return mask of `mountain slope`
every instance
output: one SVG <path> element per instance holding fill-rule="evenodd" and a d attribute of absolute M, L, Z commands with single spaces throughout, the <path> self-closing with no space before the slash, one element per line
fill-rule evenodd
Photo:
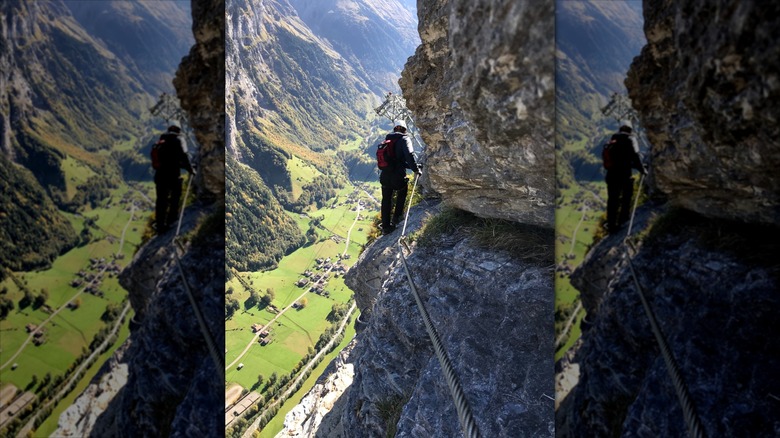
<path fill-rule="evenodd" d="M 34 180 L 20 174 L 20 167 L 2 164 L 16 182 L 30 187 L 11 187 L 5 178 L 1 183 L 5 188 L 29 192 L 45 191 L 44 205 L 54 203 L 60 210 L 79 211 L 87 201 L 98 201 L 107 193 L 100 188 L 116 186 L 121 177 L 118 163 L 109 153 L 116 143 L 126 142 L 136 149 L 142 146 L 139 137 L 148 136 L 148 108 L 154 100 L 144 88 L 145 80 L 138 76 L 139 69 L 131 66 L 136 61 L 123 56 L 142 56 L 141 52 L 123 52 L 117 35 L 114 46 L 121 54 L 115 53 L 95 35 L 91 34 L 71 12 L 69 5 L 84 13 L 100 4 L 56 1 L 47 2 L 3 1 L 0 26 L 0 135 L 4 159 L 30 171 Z M 16 220 L 7 227 L 10 241 L 37 243 L 43 248 L 66 248 L 72 240 L 72 232 L 58 232 L 44 237 L 43 233 L 29 233 L 50 223 L 69 224 L 53 209 L 44 207 L 39 220 L 21 223 Z M 167 15 L 178 21 L 186 20 L 186 10 L 149 3 L 144 7 L 161 20 Z M 136 31 L 160 27 L 162 21 L 149 19 L 135 25 Z M 108 22 L 125 19 L 114 11 L 104 11 L 101 16 Z M 157 82 L 172 78 L 173 67 L 165 75 L 163 65 L 155 75 Z M 19 219 L 19 215 L 11 215 L 3 220 Z M 172 38 L 182 30 L 171 30 Z M 51 253 L 38 259 L 51 258 Z"/>
<path fill-rule="evenodd" d="M 369 85 L 374 92 L 381 94 L 389 90 L 398 91 L 397 78 L 408 56 L 412 53 L 419 43 L 416 26 L 416 5 L 412 8 L 393 0 L 349 0 L 290 0 L 301 18 L 314 33 L 327 42 L 356 69 L 356 74 Z"/>
<path fill-rule="evenodd" d="M 349 139 L 365 137 L 373 118 L 371 109 L 380 102 L 375 92 L 393 74 L 398 75 L 403 56 L 391 64 L 384 63 L 378 70 L 369 68 L 374 58 L 365 59 L 366 48 L 359 38 L 343 39 L 346 34 L 329 32 L 337 22 L 340 29 L 365 29 L 366 15 L 378 17 L 379 6 L 401 10 L 397 2 L 364 1 L 349 3 L 362 12 L 352 14 L 353 8 L 329 3 L 281 0 L 257 1 L 237 0 L 227 2 L 226 44 L 227 70 L 232 73 L 227 76 L 227 146 L 229 153 L 242 165 L 236 171 L 257 174 L 243 177 L 236 174 L 236 180 L 248 181 L 264 186 L 253 190 L 257 193 L 270 191 L 275 199 L 268 201 L 273 205 L 278 203 L 288 210 L 301 210 L 306 206 L 297 204 L 298 199 L 314 199 L 321 196 L 325 186 L 342 184 L 348 178 L 345 163 L 333 153 L 338 145 Z M 264 259 L 263 267 L 267 268 L 284 253 L 300 244 L 299 233 L 283 231 L 295 229 L 293 222 L 288 216 L 277 216 L 279 223 L 258 222 L 259 228 L 244 241 L 241 254 L 256 254 L 255 258 Z M 300 160 L 323 178 L 319 183 L 297 188 L 287 168 L 289 161 Z M 375 38 L 371 43 L 384 47 L 395 47 L 398 52 L 410 46 L 408 35 L 402 44 L 394 40 L 391 32 Z M 231 203 L 228 213 L 235 218 L 252 218 L 258 215 L 242 210 L 247 208 L 243 202 Z M 247 268 L 247 263 L 228 251 L 228 265 L 237 268 Z M 233 220 L 227 225 L 233 235 L 239 235 L 242 223 Z M 333 21 L 319 21 L 314 18 L 326 15 Z M 374 76 L 377 71 L 381 72 L 381 80 Z M 271 248 L 267 242 L 276 242 Z"/>
<path fill-rule="evenodd" d="M 5 211 L 0 216 L 0 265 L 11 270 L 19 270 L 47 266 L 62 252 L 73 246 L 77 239 L 76 234 L 69 222 L 62 216 L 28 171 L 10 162 L 4 157 L 0 156 L 0 186 L 2 186 L 2 196 L 0 202 Z M 0 274 L 0 280 L 5 277 L 4 269 Z M 30 233 L 30 227 L 35 227 L 35 233 Z"/>
<path fill-rule="evenodd" d="M 127 65 L 133 76 L 140 79 L 146 91 L 154 96 L 171 91 L 171 72 L 175 70 L 182 58 L 194 42 L 191 32 L 191 5 L 186 1 L 148 2 L 102 1 L 98 3 L 73 0 L 65 0 L 65 3 L 81 26 L 94 38 L 98 40 Z"/>

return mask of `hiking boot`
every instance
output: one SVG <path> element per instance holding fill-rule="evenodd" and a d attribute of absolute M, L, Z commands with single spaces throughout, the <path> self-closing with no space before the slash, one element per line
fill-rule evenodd
<path fill-rule="evenodd" d="M 383 235 L 387 235 L 395 231 L 396 227 L 395 225 L 391 223 L 391 224 L 386 226 L 382 226 L 382 231 Z"/>

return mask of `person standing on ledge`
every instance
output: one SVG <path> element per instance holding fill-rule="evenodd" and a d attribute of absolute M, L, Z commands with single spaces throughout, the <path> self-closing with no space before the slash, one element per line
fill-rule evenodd
<path fill-rule="evenodd" d="M 630 219 L 631 200 L 633 195 L 633 187 L 632 168 L 637 170 L 643 175 L 647 174 L 638 155 L 638 145 L 636 139 L 632 134 L 632 128 L 628 123 L 624 123 L 605 146 L 602 154 L 606 173 L 606 180 L 608 192 L 607 213 L 607 232 L 613 234 L 617 232 L 623 224 Z"/>
<path fill-rule="evenodd" d="M 154 181 L 156 186 L 155 228 L 158 235 L 166 231 L 178 220 L 179 205 L 181 194 L 182 180 L 180 176 L 180 169 L 186 169 L 191 175 L 195 174 L 184 150 L 183 142 L 180 137 L 181 129 L 175 125 L 171 125 L 155 144 L 152 150 L 152 164 L 155 171 Z"/>
<path fill-rule="evenodd" d="M 406 169 L 411 169 L 416 175 L 420 176 L 420 168 L 415 161 L 412 142 L 407 132 L 407 127 L 405 121 L 398 121 L 393 128 L 393 132 L 387 135 L 383 144 L 388 148 L 392 148 L 392 152 L 386 155 L 389 161 L 384 168 L 380 163 L 380 182 L 382 189 L 381 211 L 382 229 L 383 234 L 388 234 L 394 231 L 402 220 L 408 189 L 408 179 L 406 175 Z M 393 195 L 397 196 L 393 208 Z"/>

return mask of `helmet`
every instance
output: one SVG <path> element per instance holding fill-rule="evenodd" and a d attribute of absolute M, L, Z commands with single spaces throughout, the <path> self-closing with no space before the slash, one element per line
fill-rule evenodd
<path fill-rule="evenodd" d="M 405 121 L 403 120 L 398 120 L 394 123 L 394 127 L 401 127 L 405 130 L 408 129 Z"/>
<path fill-rule="evenodd" d="M 176 133 L 180 133 L 181 131 L 180 127 L 176 125 L 172 125 L 168 127 L 168 131 Z"/>

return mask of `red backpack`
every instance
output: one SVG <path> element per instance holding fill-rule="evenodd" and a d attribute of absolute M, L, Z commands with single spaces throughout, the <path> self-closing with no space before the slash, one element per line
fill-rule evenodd
<path fill-rule="evenodd" d="M 395 147 L 395 139 L 387 139 L 378 145 L 376 154 L 377 158 L 377 164 L 379 169 L 384 170 L 390 169 L 395 167 L 397 163 L 397 159 Z"/>
<path fill-rule="evenodd" d="M 160 160 L 159 153 L 162 142 L 161 140 L 158 140 L 152 147 L 150 156 L 153 169 L 157 170 L 160 166 Z"/>

